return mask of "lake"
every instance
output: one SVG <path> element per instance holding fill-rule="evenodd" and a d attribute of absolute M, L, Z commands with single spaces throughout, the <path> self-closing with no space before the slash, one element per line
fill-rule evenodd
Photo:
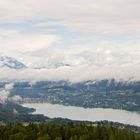
<path fill-rule="evenodd" d="M 27 104 L 23 104 L 23 106 L 31 108 L 35 108 L 37 110 L 32 114 L 43 114 L 48 117 L 53 118 L 59 117 L 66 118 L 73 120 L 90 121 L 97 121 L 106 120 L 110 121 L 117 122 L 134 125 L 140 126 L 140 113 L 138 113 L 122 110 L 113 109 L 95 108 L 87 108 L 72 106 L 66 106 L 57 104 L 43 103 L 25 103 Z"/>

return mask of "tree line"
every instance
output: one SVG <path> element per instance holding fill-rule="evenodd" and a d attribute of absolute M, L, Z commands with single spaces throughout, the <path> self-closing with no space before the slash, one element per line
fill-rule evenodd
<path fill-rule="evenodd" d="M 91 125 L 82 124 L 76 125 L 72 123 L 66 124 L 68 125 L 50 124 L 33 124 L 31 123 L 27 125 L 23 124 L 9 125 L 4 126 L 0 126 L 0 140 L 140 140 L 140 136 L 137 134 L 136 134 L 133 132 L 126 129 L 122 129 L 111 127 L 106 127 L 98 125 L 97 126 Z"/>

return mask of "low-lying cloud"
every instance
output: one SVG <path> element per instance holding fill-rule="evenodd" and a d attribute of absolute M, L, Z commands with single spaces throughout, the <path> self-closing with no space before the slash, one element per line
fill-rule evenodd
<path fill-rule="evenodd" d="M 102 67 L 84 65 L 77 67 L 62 67 L 55 69 L 27 69 L 19 71 L 16 70 L 6 69 L 7 70 L 1 69 L 0 68 L 1 80 L 24 80 L 31 81 L 50 80 L 67 80 L 73 82 L 77 82 L 89 80 L 95 80 L 110 79 L 114 78 L 117 80 L 122 80 L 126 81 L 131 79 L 132 80 L 140 80 L 140 76 L 139 72 L 140 66 L 135 67 L 127 66 L 128 65 L 121 67 L 111 66 L 107 66 L 102 69 Z M 10 92 L 5 89 L 6 90 L 2 91 L 7 93 L 6 95 L 10 94 L 8 93 Z M 32 86 L 32 81 L 31 84 Z M 135 72 L 134 70 L 135 68 Z M 6 97 L 7 99 L 7 96 Z"/>
<path fill-rule="evenodd" d="M 9 97 L 8 100 L 9 101 L 15 103 L 23 102 L 22 101 L 22 97 L 18 95 L 14 95 L 16 96 Z"/>
<path fill-rule="evenodd" d="M 140 66 L 140 17 L 140 0 L 105 0 L 73 0 L 69 1 L 63 0 L 55 1 L 57 0 L 42 0 L 38 1 L 30 0 L 23 1 L 19 0 L 0 0 L 0 43 L 1 41 L 0 50 L 0 54 L 13 57 L 24 63 L 29 68 L 24 70 L 19 71 L 8 69 L 0 69 L 0 79 L 3 80 L 24 80 L 29 80 L 33 81 L 44 80 L 68 80 L 75 82 L 86 80 L 107 79 L 113 78 L 120 79 L 129 79 L 140 80 L 140 76 L 139 72 Z M 4 89 L 3 94 L 8 92 Z M 42 68 L 40 69 L 33 69 L 35 68 Z"/>
<path fill-rule="evenodd" d="M 14 85 L 14 83 L 9 83 L 11 84 L 5 84 L 5 85 L 4 89 L 0 91 L 0 103 L 5 103 L 7 100 L 11 90 L 13 89 Z"/>

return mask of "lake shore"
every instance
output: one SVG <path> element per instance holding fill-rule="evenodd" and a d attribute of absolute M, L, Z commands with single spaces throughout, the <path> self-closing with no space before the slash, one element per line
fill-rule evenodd
<path fill-rule="evenodd" d="M 43 114 L 51 118 L 58 118 L 56 117 L 67 118 L 72 120 L 89 121 L 99 121 L 106 120 L 115 122 L 119 122 L 121 123 L 133 125 L 140 126 L 140 115 L 139 113 L 122 110 L 115 109 L 97 108 L 87 108 L 72 106 L 66 106 L 58 104 L 42 103 L 25 103 L 27 104 L 23 104 L 23 106 L 36 109 L 36 111 L 32 114 Z"/>

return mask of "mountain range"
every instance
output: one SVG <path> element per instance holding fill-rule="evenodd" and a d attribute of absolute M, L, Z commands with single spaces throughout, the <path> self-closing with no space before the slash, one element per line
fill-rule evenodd
<path fill-rule="evenodd" d="M 0 56 L 0 68 L 4 68 L 17 69 L 21 69 L 28 68 L 26 65 L 16 59 L 12 57 L 4 56 Z M 68 64 L 62 63 L 58 62 L 60 63 L 48 64 L 47 65 L 42 67 L 43 66 L 35 67 L 37 66 L 30 67 L 33 69 L 47 69 L 54 68 L 55 69 L 61 67 L 68 67 L 72 65 Z"/>
<path fill-rule="evenodd" d="M 0 68 L 4 68 L 17 69 L 23 69 L 28 67 L 25 65 L 21 62 L 20 62 L 14 58 L 5 56 L 0 56 Z"/>

